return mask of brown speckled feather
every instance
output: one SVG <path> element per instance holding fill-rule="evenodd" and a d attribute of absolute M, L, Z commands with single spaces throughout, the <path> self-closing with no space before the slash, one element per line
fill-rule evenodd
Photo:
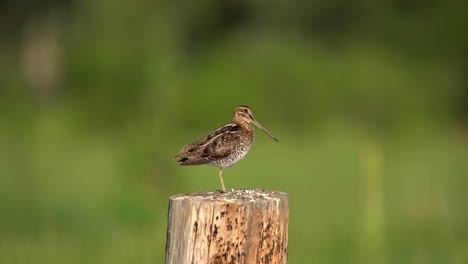
<path fill-rule="evenodd" d="M 186 146 L 175 158 L 181 159 L 177 162 L 181 165 L 196 165 L 207 164 L 215 160 L 221 159 L 230 155 L 236 144 L 238 144 L 242 133 L 241 126 L 234 123 L 229 123 L 219 128 L 208 135 Z"/>

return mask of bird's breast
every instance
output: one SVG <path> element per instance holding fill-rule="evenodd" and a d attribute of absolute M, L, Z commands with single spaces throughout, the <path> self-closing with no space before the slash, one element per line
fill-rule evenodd
<path fill-rule="evenodd" d="M 211 165 L 217 166 L 222 168 L 226 168 L 231 166 L 235 164 L 239 161 L 246 156 L 251 147 L 253 143 L 253 139 L 249 142 L 244 142 L 237 145 L 229 155 L 220 160 L 214 161 Z"/>

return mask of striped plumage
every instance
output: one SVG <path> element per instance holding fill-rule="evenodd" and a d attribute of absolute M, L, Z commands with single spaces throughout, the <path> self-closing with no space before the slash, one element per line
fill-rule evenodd
<path fill-rule="evenodd" d="M 272 135 L 259 123 L 255 119 L 250 108 L 246 106 L 240 106 L 235 109 L 233 121 L 217 129 L 206 136 L 192 143 L 185 146 L 175 157 L 180 165 L 198 165 L 205 164 L 220 167 L 219 176 L 223 191 L 225 191 L 222 175 L 222 170 L 235 164 L 245 156 L 252 146 L 254 139 L 254 130 L 249 123 L 253 123 L 256 125 L 276 141 L 278 140 Z"/>

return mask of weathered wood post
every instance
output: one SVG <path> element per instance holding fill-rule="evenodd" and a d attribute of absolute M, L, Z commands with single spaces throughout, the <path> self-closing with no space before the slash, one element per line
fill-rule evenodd
<path fill-rule="evenodd" d="M 283 264 L 287 263 L 288 233 L 288 220 L 289 210 L 287 193 L 277 191 L 253 189 L 254 190 L 236 190 L 225 192 L 215 191 L 177 195 L 170 197 L 166 249 L 166 264 L 189 264 L 208 263 L 212 264 L 227 263 L 249 264 L 254 263 L 270 263 Z"/>

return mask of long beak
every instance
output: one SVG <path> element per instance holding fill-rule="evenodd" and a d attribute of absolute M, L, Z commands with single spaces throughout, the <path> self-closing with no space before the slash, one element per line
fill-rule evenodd
<path fill-rule="evenodd" d="M 252 121 L 256 126 L 262 130 L 269 136 L 274 140 L 277 141 L 279 140 L 276 138 L 266 129 L 257 121 L 254 118 Z"/>

